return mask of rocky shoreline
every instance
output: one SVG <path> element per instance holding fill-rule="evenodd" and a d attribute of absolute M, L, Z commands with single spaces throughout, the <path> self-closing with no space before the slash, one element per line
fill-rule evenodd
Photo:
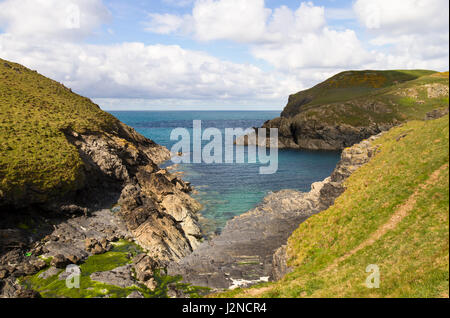
<path fill-rule="evenodd" d="M 343 150 L 340 161 L 330 177 L 321 182 L 314 183 L 309 193 L 303 193 L 293 190 L 284 190 L 269 194 L 258 207 L 229 221 L 220 235 L 209 241 L 203 243 L 191 254 L 177 262 L 172 263 L 168 269 L 168 274 L 179 274 L 183 276 L 184 282 L 199 286 L 204 286 L 217 290 L 248 286 L 261 282 L 279 279 L 290 270 L 286 266 L 285 251 L 285 245 L 292 232 L 309 217 L 326 209 L 333 204 L 335 199 L 345 190 L 344 181 L 361 166 L 368 162 L 375 153 L 377 149 L 373 142 L 382 134 L 379 134 Z"/>
<path fill-rule="evenodd" d="M 37 196 L 29 195 L 27 200 L 5 204 L 1 207 L 0 238 L 0 297 L 39 297 L 37 292 L 26 288 L 17 282 L 20 277 L 33 275 L 50 265 L 49 274 L 52 268 L 64 268 L 70 264 L 83 264 L 90 256 L 109 252 L 114 242 L 121 239 L 135 242 L 144 249 L 144 254 L 132 260 L 134 265 L 123 268 L 106 276 L 110 278 L 115 276 L 124 278 L 124 274 L 151 289 L 155 285 L 152 275 L 154 269 L 164 267 L 170 262 L 178 260 L 189 254 L 199 245 L 202 235 L 198 222 L 197 212 L 202 206 L 188 195 L 192 190 L 191 185 L 165 169 L 160 169 L 157 164 L 169 159 L 171 155 L 167 149 L 138 134 L 131 128 L 119 122 L 116 130 L 108 132 L 96 132 L 80 134 L 73 131 L 65 131 L 67 139 L 76 146 L 83 161 L 84 178 L 89 181 L 76 192 L 62 198 L 51 198 L 43 202 L 39 202 Z M 49 265 L 43 259 L 51 260 Z"/>

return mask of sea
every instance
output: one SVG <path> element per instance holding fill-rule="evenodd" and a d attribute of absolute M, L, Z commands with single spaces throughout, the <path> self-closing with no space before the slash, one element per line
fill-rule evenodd
<path fill-rule="evenodd" d="M 237 147 L 244 147 L 245 163 L 237 163 L 235 158 L 234 163 L 191 163 L 181 163 L 176 166 L 176 171 L 182 175 L 183 180 L 191 182 L 195 190 L 193 195 L 203 206 L 201 213 L 205 228 L 212 233 L 220 233 L 228 220 L 245 212 L 257 206 L 268 193 L 286 189 L 292 189 L 308 192 L 312 183 L 323 180 L 331 174 L 340 158 L 340 152 L 320 151 L 290 150 L 278 149 L 278 168 L 275 174 L 260 174 L 260 167 L 269 165 L 261 163 L 257 157 L 256 163 L 247 163 L 248 147 L 231 145 L 235 152 Z M 143 135 L 164 146 L 170 150 L 180 139 L 171 140 L 171 132 L 177 128 L 185 128 L 191 133 L 190 144 L 192 151 L 193 145 L 192 129 L 194 120 L 201 120 L 202 129 L 211 128 L 217 128 L 224 134 L 226 128 L 243 128 L 260 127 L 266 121 L 279 116 L 281 112 L 273 111 L 110 111 L 111 114 Z M 173 162 L 169 159 L 162 167 L 174 166 Z M 222 151 L 224 156 L 226 150 L 224 141 Z M 202 141 L 202 147 L 210 141 Z M 270 154 L 268 149 L 266 155 Z"/>

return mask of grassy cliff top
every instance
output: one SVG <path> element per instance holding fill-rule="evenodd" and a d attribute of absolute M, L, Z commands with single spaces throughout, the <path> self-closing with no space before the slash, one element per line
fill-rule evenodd
<path fill-rule="evenodd" d="M 37 73 L 18 64 L 0 59 L 0 197 L 19 198 L 23 196 L 25 191 L 31 191 L 35 194 L 42 193 L 43 197 L 50 191 L 61 193 L 75 189 L 83 182 L 80 170 L 82 163 L 76 148 L 67 141 L 63 131 L 68 130 L 79 132 L 94 131 L 109 131 L 114 130 L 118 122 L 113 116 L 103 111 L 88 99 L 76 94 L 61 84 Z"/>
<path fill-rule="evenodd" d="M 245 290 L 236 290 L 220 295 L 224 297 L 448 297 L 449 277 L 449 115 L 430 121 L 413 121 L 392 129 L 374 142 L 379 145 L 379 151 L 370 162 L 359 169 L 346 180 L 346 190 L 330 208 L 308 219 L 293 233 L 288 242 L 288 263 L 294 270 L 279 282 L 268 283 Z M 380 276 L 380 288 L 367 288 L 365 282 L 370 273 L 365 270 L 371 264 L 378 265 Z"/>
<path fill-rule="evenodd" d="M 340 73 L 321 83 L 309 89 L 290 96 L 289 102 L 280 116 L 303 120 L 317 120 L 332 124 L 347 124 L 355 126 L 364 126 L 374 122 L 379 123 L 387 123 L 415 119 L 422 119 L 426 113 L 437 108 L 448 107 L 448 72 L 442 73 L 424 70 L 395 70 L 393 71 L 349 71 Z"/>

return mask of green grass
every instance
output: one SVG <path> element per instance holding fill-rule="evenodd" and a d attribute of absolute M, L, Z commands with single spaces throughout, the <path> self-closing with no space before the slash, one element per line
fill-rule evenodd
<path fill-rule="evenodd" d="M 293 233 L 288 242 L 288 263 L 294 271 L 284 277 L 281 281 L 257 286 L 248 290 L 238 290 L 218 295 L 222 297 L 443 297 L 448 297 L 449 279 L 449 140 L 449 115 L 434 121 L 413 121 L 391 130 L 377 141 L 380 151 L 370 162 L 355 172 L 346 182 L 346 190 L 329 209 L 309 218 Z M 390 220 L 392 216 L 414 193 L 416 199 L 406 216 L 392 229 L 370 244 L 336 264 L 337 260 L 365 242 L 383 225 Z M 369 264 L 379 265 L 381 280 L 379 289 L 369 289 L 364 285 L 368 274 L 364 271 Z M 440 173 L 424 189 L 423 185 L 436 170 Z M 403 138 L 397 141 L 397 136 L 408 134 Z"/>
<path fill-rule="evenodd" d="M 112 131 L 118 122 L 113 116 L 103 111 L 87 98 L 78 95 L 62 85 L 20 65 L 0 59 L 0 154 L 0 198 L 18 202 L 25 197 L 33 196 L 36 202 L 48 200 L 49 195 L 61 195 L 79 188 L 85 183 L 81 172 L 82 162 L 76 148 L 67 141 L 63 131 L 70 130 L 82 133 L 88 131 Z"/>
<path fill-rule="evenodd" d="M 316 121 L 331 124 L 346 124 L 354 126 L 366 126 L 372 123 L 389 124 L 410 120 L 423 119 L 427 112 L 436 109 L 448 107 L 448 95 L 429 99 L 425 85 L 430 84 L 441 84 L 448 87 L 448 73 L 437 73 L 433 71 L 417 70 L 397 70 L 395 71 L 349 71 L 340 73 L 310 89 L 298 93 L 291 96 L 288 104 L 284 110 L 282 116 L 291 117 L 293 122 L 301 124 L 306 121 Z M 417 92 L 417 96 L 411 97 L 411 91 Z M 308 97 L 308 102 L 303 101 Z"/>
<path fill-rule="evenodd" d="M 43 298 L 58 298 L 62 297 L 75 298 L 84 298 L 103 297 L 107 295 L 111 298 L 124 298 L 134 291 L 138 291 L 147 298 L 166 298 L 169 285 L 175 284 L 176 288 L 183 291 L 192 297 L 199 297 L 199 293 L 204 293 L 207 289 L 180 283 L 182 278 L 179 276 L 168 276 L 161 270 L 156 270 L 154 278 L 157 283 L 157 287 L 152 291 L 142 285 L 123 288 L 94 281 L 90 279 L 90 275 L 95 272 L 104 271 L 108 271 L 118 267 L 130 264 L 132 260 L 128 257 L 129 253 L 133 256 L 143 251 L 137 244 L 122 240 L 115 244 L 112 250 L 106 253 L 89 257 L 84 263 L 80 265 L 81 274 L 80 279 L 80 288 L 67 288 L 65 280 L 59 280 L 58 276 L 63 270 L 56 275 L 45 279 L 39 278 L 40 274 L 46 271 L 48 267 L 33 276 L 23 277 L 20 282 L 26 286 L 39 292 Z"/>

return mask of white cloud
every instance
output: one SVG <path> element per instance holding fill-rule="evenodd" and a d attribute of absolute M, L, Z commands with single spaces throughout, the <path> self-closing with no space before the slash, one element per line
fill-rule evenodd
<path fill-rule="evenodd" d="M 302 2 L 296 12 L 285 6 L 278 7 L 273 11 L 265 7 L 264 0 L 197 0 L 192 10 L 192 14 L 181 16 L 170 14 L 149 14 L 150 20 L 146 25 L 152 25 L 147 30 L 156 33 L 166 34 L 172 32 L 191 32 L 196 39 L 201 41 L 228 40 L 243 43 L 276 42 L 301 38 L 302 33 L 318 31 L 325 26 L 324 8 L 315 6 L 310 2 Z"/>
<path fill-rule="evenodd" d="M 264 0 L 222 0 L 218 1 L 208 0 L 197 0 L 192 11 L 192 22 L 196 38 L 203 41 L 216 40 L 231 40 L 239 42 L 243 42 L 256 41 L 264 35 L 265 29 L 265 23 L 272 10 L 264 8 Z"/>
<path fill-rule="evenodd" d="M 449 50 L 449 0 L 357 0 L 354 5 L 355 12 L 360 22 L 368 31 L 371 38 L 368 42 L 375 47 L 375 66 L 387 68 L 427 68 L 439 70 L 446 70 L 449 66 L 448 60 Z"/>
<path fill-rule="evenodd" d="M 159 16 L 155 16 L 150 22 L 155 25 L 152 30 L 158 33 L 190 31 L 193 37 L 201 41 L 224 40 L 229 40 L 248 44 L 254 57 L 262 59 L 275 66 L 278 70 L 296 72 L 302 68 L 331 68 L 335 69 L 340 67 L 360 65 L 368 59 L 369 53 L 364 50 L 355 33 L 351 30 L 345 30 L 339 31 L 330 29 L 326 23 L 324 7 L 315 6 L 312 2 L 302 2 L 295 11 L 285 6 L 281 6 L 273 10 L 266 8 L 263 0 L 197 0 L 191 14 L 183 17 L 171 15 L 170 20 L 178 23 L 166 23 L 167 17 L 163 19 Z"/>
<path fill-rule="evenodd" d="M 167 34 L 172 33 L 176 31 L 181 28 L 181 26 L 186 22 L 183 18 L 175 15 L 169 14 L 158 14 L 152 13 L 154 14 L 149 14 L 150 21 L 144 23 L 145 27 L 145 30 L 151 32 L 161 34 Z"/>
<path fill-rule="evenodd" d="M 273 10 L 266 8 L 263 0 L 197 0 L 190 15 L 180 16 L 172 15 L 163 19 L 156 15 L 152 21 L 156 26 L 152 31 L 160 33 L 171 33 L 175 32 L 190 33 L 193 38 L 203 41 L 228 40 L 247 44 L 252 55 L 267 62 L 278 70 L 292 74 L 301 72 L 306 73 L 318 68 L 323 68 L 323 73 L 338 69 L 386 68 L 431 68 L 441 70 L 448 68 L 448 0 L 356 0 L 352 12 L 349 8 L 329 9 L 315 5 L 311 2 L 302 2 L 296 10 L 281 6 Z M 354 30 L 341 28 L 337 30 L 327 25 L 326 17 L 334 20 L 351 19 L 358 19 L 369 32 L 370 39 L 365 43 L 361 42 Z"/>
<path fill-rule="evenodd" d="M 232 63 L 218 59 L 202 52 L 185 50 L 177 46 L 155 45 L 145 45 L 141 43 L 125 43 L 114 45 L 85 45 L 56 41 L 47 41 L 38 45 L 37 43 L 25 43 L 10 35 L 2 34 L 0 38 L 0 56 L 23 64 L 34 69 L 42 70 L 44 75 L 60 80 L 77 91 L 92 97 L 126 98 L 175 99 L 193 99 L 204 100 L 213 99 L 234 100 L 245 99 L 262 100 L 267 99 L 271 100 L 284 98 L 294 86 L 290 85 L 279 86 L 284 79 L 274 74 L 268 74 L 253 65 Z"/>
<path fill-rule="evenodd" d="M 364 50 L 354 32 L 350 30 L 342 31 L 331 30 L 326 27 L 321 30 L 313 33 L 304 33 L 301 38 L 296 41 L 283 43 L 281 46 L 277 43 L 260 45 L 252 47 L 252 53 L 255 57 L 263 59 L 274 65 L 277 69 L 295 72 L 299 69 L 326 68 L 341 68 L 345 69 L 357 67 L 370 61 L 370 54 Z"/>
<path fill-rule="evenodd" d="M 448 0 L 357 0 L 354 5 L 354 9 L 359 19 L 367 29 L 385 31 L 394 34 L 426 33 L 432 31 L 448 31 L 449 5 Z"/>
<path fill-rule="evenodd" d="M 275 9 L 271 17 L 270 21 L 268 21 L 266 30 L 263 34 L 264 40 L 276 43 L 279 42 L 285 42 L 300 41 L 304 38 L 306 34 L 316 33 L 320 33 L 320 32 L 326 24 L 324 14 L 324 7 L 316 7 L 311 3 L 301 3 L 300 7 L 295 12 L 285 6 L 282 6 Z"/>
<path fill-rule="evenodd" d="M 110 14 L 103 4 L 101 0 L 5 0 L 0 3 L 0 27 L 4 28 L 5 32 L 22 37 L 47 39 L 51 38 L 67 40 L 78 39 L 91 35 L 93 31 L 110 18 Z"/>
<path fill-rule="evenodd" d="M 253 65 L 234 63 L 222 60 L 203 52 L 187 50 L 175 45 L 146 45 L 140 42 L 103 45 L 92 45 L 80 42 L 81 38 L 94 32 L 108 16 L 108 12 L 100 0 L 63 1 L 59 0 L 28 0 L 20 1 L 6 0 L 0 3 L 0 23 L 5 31 L 0 37 L 0 57 L 23 64 L 65 84 L 81 94 L 94 98 L 124 98 L 147 99 L 156 101 L 169 100 L 211 101 L 250 104 L 271 103 L 279 106 L 289 93 L 300 85 L 299 81 L 274 72 L 268 73 Z M 158 32 L 167 33 L 178 27 L 184 20 L 168 15 L 152 14 L 152 18 L 158 20 L 160 26 L 148 25 L 149 29 L 155 27 Z M 64 15 L 71 4 L 76 4 L 80 14 L 80 28 L 69 29 Z"/>

